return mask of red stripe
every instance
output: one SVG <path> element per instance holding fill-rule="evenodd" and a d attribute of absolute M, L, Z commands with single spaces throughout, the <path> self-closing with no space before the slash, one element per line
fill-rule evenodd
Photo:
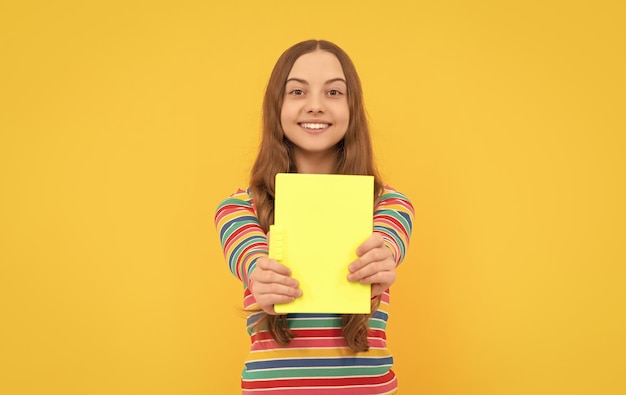
<path fill-rule="evenodd" d="M 257 253 L 267 253 L 267 244 L 261 243 L 256 244 L 252 244 L 242 251 L 237 260 L 236 268 L 236 272 L 239 273 L 241 272 L 241 279 L 246 281 L 248 281 L 247 277 L 247 273 L 240 269 L 245 263 L 244 261 L 247 257 L 249 251 L 254 251 L 259 246 Z M 243 269 L 248 270 L 248 266 Z"/>
<path fill-rule="evenodd" d="M 393 223 L 398 228 L 394 230 L 402 230 L 402 231 L 398 233 L 405 234 L 406 234 L 406 231 L 403 225 L 395 218 L 391 216 L 387 215 L 377 215 L 374 220 L 374 225 L 381 222 L 385 222 L 387 221 Z"/>
<path fill-rule="evenodd" d="M 337 386 L 357 386 L 378 385 L 387 383 L 394 380 L 395 376 L 394 372 L 391 370 L 384 375 L 371 377 L 365 376 L 333 378 L 301 378 L 291 379 L 269 380 L 246 381 L 242 380 L 242 389 L 277 389 L 283 387 L 314 387 Z"/>
<path fill-rule="evenodd" d="M 249 224 L 242 225 L 236 229 L 233 233 L 231 233 L 224 243 L 224 250 L 227 251 L 229 246 L 235 241 L 240 239 L 242 234 L 246 235 L 254 231 L 258 231 L 260 235 L 264 235 L 261 228 L 258 224 L 254 223 L 247 223 Z"/>
<path fill-rule="evenodd" d="M 222 206 L 217 209 L 216 213 L 216 217 L 221 217 L 224 215 L 232 213 L 237 211 L 243 209 L 247 211 L 253 211 L 248 207 L 245 206 L 247 205 L 241 204 L 230 203 Z M 243 203 L 247 201 L 241 200 L 242 204 Z"/>
<path fill-rule="evenodd" d="M 241 234 L 248 235 L 256 230 L 261 235 L 263 234 L 261 228 L 256 224 L 249 224 L 240 227 L 234 232 L 233 232 L 225 242 L 224 247 L 224 251 L 231 251 L 232 247 L 231 246 L 232 244 L 236 245 L 241 244 L 242 240 L 246 240 L 242 237 L 240 237 Z M 260 247 L 261 252 L 266 252 L 268 248 L 266 243 L 261 242 L 249 245 L 237 255 L 236 259 L 235 272 L 238 273 L 246 274 L 241 272 L 241 266 L 246 255 L 246 253 L 252 250 L 257 247 Z"/>

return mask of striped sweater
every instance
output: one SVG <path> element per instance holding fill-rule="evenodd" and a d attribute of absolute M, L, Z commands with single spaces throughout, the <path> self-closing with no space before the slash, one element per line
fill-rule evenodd
<path fill-rule="evenodd" d="M 343 337 L 341 329 L 341 314 L 287 314 L 288 325 L 297 336 L 286 347 L 275 343 L 267 331 L 262 330 L 257 333 L 254 325 L 261 313 L 248 287 L 249 279 L 258 258 L 268 254 L 267 239 L 258 221 L 253 201 L 249 191 L 239 190 L 217 206 L 215 222 L 226 259 L 232 273 L 242 281 L 244 289 L 244 309 L 250 311 L 246 326 L 251 339 L 251 346 L 242 375 L 242 394 L 391 394 L 397 391 L 397 380 L 392 368 L 393 358 L 386 344 L 386 326 L 389 308 L 389 290 L 383 293 L 380 305 L 369 321 L 370 330 L 368 335 L 369 351 L 356 353 L 350 350 Z M 387 186 L 375 209 L 373 231 L 381 234 L 387 247 L 391 249 L 396 264 L 400 264 L 404 258 L 412 227 L 414 212 L 410 202 L 405 196 Z"/>

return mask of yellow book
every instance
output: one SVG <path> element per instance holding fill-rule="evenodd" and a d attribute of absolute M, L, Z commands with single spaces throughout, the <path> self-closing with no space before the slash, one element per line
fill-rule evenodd
<path fill-rule="evenodd" d="M 299 281 L 303 296 L 290 303 L 274 305 L 277 313 L 325 313 L 370 314 L 371 285 L 347 281 L 348 265 L 357 258 L 356 250 L 373 232 L 373 177 L 353 175 L 278 173 L 275 181 L 274 224 L 270 228 L 269 256 L 290 268 L 293 277 Z"/>

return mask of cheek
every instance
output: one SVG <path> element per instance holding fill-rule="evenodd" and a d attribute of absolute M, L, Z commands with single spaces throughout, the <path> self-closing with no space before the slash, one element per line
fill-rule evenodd
<path fill-rule="evenodd" d="M 287 104 L 283 104 L 281 109 L 280 116 L 281 123 L 289 122 L 289 121 L 293 119 L 294 114 L 293 108 Z"/>
<path fill-rule="evenodd" d="M 345 122 L 349 122 L 350 118 L 350 112 L 348 104 L 346 103 L 342 110 L 343 117 L 345 120 Z"/>
<path fill-rule="evenodd" d="M 283 126 L 284 126 L 288 112 L 284 105 L 282 107 L 279 115 L 279 119 L 282 127 Z"/>

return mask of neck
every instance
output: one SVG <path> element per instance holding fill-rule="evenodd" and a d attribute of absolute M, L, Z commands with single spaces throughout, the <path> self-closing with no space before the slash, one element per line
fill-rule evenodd
<path fill-rule="evenodd" d="M 302 152 L 297 149 L 294 153 L 294 157 L 298 171 L 298 173 L 317 174 L 328 174 L 333 173 L 337 159 L 337 153 L 333 150 L 322 152 L 317 152 L 313 153 L 309 152 Z"/>

